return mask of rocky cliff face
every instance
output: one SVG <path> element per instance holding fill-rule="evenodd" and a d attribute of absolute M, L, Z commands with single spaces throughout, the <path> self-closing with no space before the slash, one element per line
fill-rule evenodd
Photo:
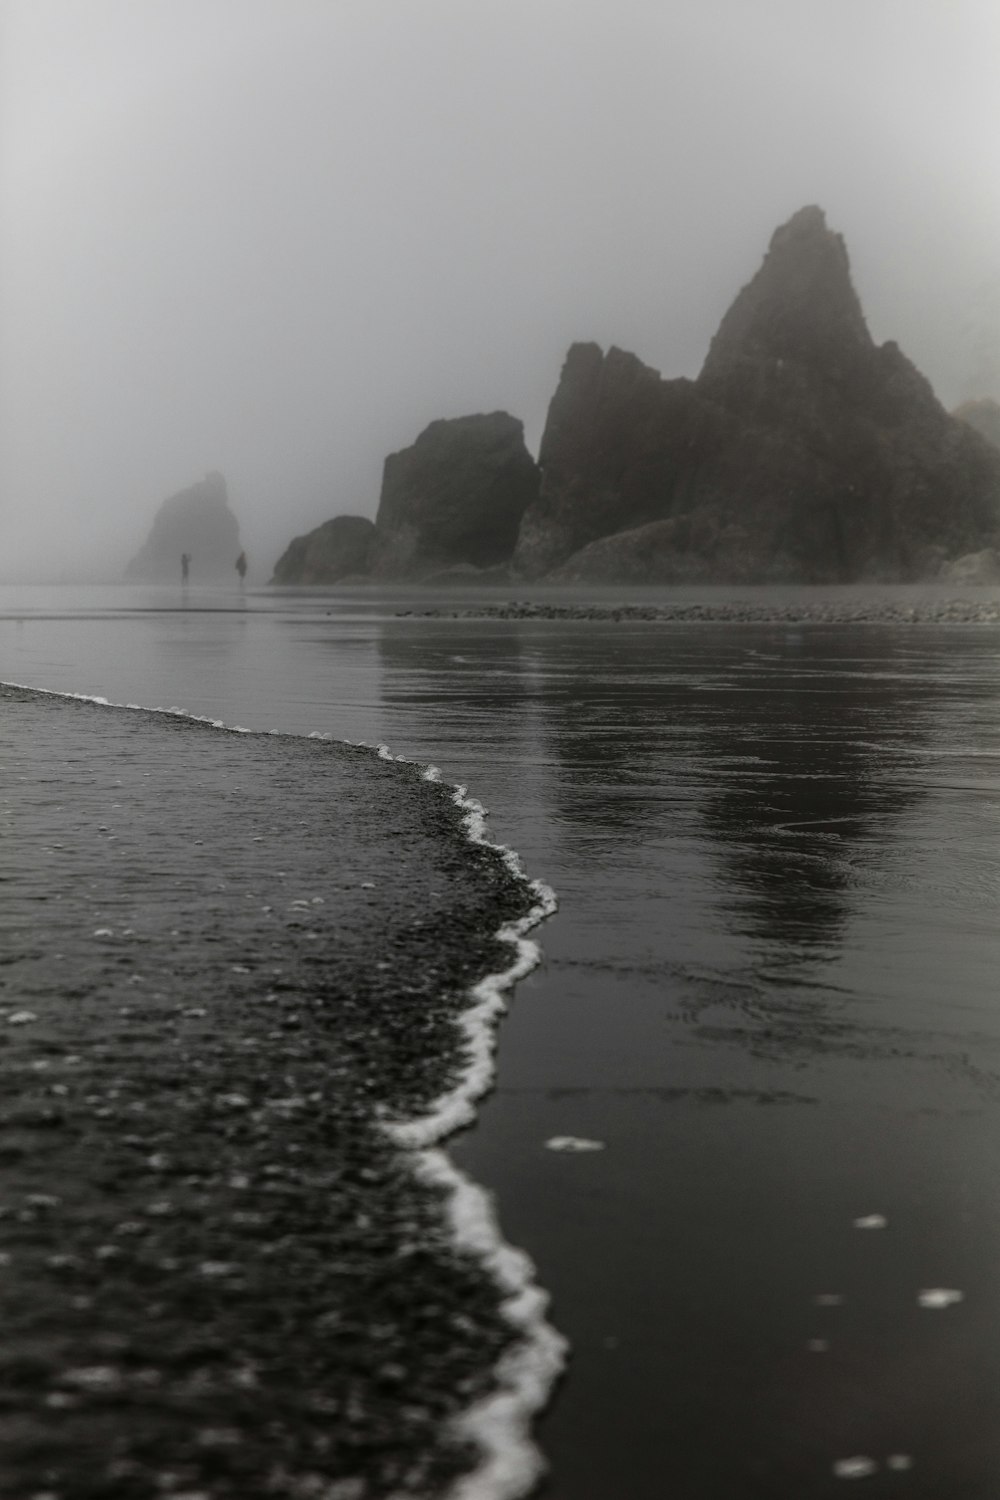
<path fill-rule="evenodd" d="M 376 529 L 370 519 L 356 516 L 342 515 L 329 520 L 305 535 L 294 539 L 276 564 L 271 583 L 281 585 L 319 585 L 330 584 L 350 575 L 362 575 L 368 572 Z"/>
<path fill-rule="evenodd" d="M 523 575 L 614 581 L 673 579 L 828 581 L 913 579 L 933 571 L 943 560 L 992 546 L 1000 539 L 1000 457 L 971 427 L 946 415 L 926 381 L 893 344 L 874 345 L 852 285 L 846 250 L 818 208 L 809 207 L 776 231 L 761 268 L 726 312 L 697 381 L 665 381 L 630 355 L 580 344 L 571 348 L 550 411 L 540 455 L 542 485 L 522 524 L 514 565 Z"/>
<path fill-rule="evenodd" d="M 238 521 L 229 506 L 226 481 L 220 473 L 212 472 L 201 482 L 168 498 L 158 508 L 148 539 L 126 568 L 125 578 L 138 581 L 175 581 L 181 579 L 181 555 L 186 552 L 190 557 L 190 578 L 194 582 L 233 577 L 235 562 L 241 551 Z"/>
<path fill-rule="evenodd" d="M 1000 403 L 990 398 L 966 401 L 954 411 L 953 415 L 971 426 L 995 446 L 1000 449 Z"/>
<path fill-rule="evenodd" d="M 373 552 L 372 575 L 379 578 L 420 578 L 465 564 L 484 569 L 506 563 L 511 557 L 524 509 L 538 496 L 539 470 L 524 446 L 522 422 L 503 412 L 431 422 L 412 446 L 386 458 Z"/>

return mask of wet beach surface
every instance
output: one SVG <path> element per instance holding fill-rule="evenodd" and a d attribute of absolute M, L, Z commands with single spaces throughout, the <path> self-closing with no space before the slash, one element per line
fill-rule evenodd
<path fill-rule="evenodd" d="M 510 950 L 491 935 L 531 903 L 495 855 L 468 844 L 448 791 L 367 752 L 305 739 L 229 733 L 177 719 L 0 689 L 0 1035 L 2 1200 L 0 1204 L 0 1494 L 20 1497 L 281 1496 L 342 1500 L 437 1491 L 475 1457 L 446 1439 L 447 1418 L 491 1388 L 493 1364 L 512 1338 L 487 1271 L 451 1242 L 438 1193 L 422 1185 L 377 1128 L 381 1109 L 405 1118 L 424 1111 L 460 1066 L 452 1021 L 474 979 L 508 965 Z"/>
<path fill-rule="evenodd" d="M 1000 1472 L 1000 1021 L 1000 639 L 973 596 L 930 622 L 883 618 L 870 598 L 862 619 L 822 617 L 845 603 L 817 590 L 806 622 L 713 618 L 719 599 L 688 599 L 711 613 L 689 622 L 634 617 L 609 598 L 569 600 L 575 615 L 444 618 L 475 601 L 268 596 L 259 615 L 150 614 L 115 658 L 120 620 L 78 617 L 79 646 L 62 621 L 3 623 L 0 642 L 28 680 L 218 713 L 235 722 L 372 739 L 440 765 L 490 804 L 492 830 L 559 891 L 560 913 L 541 930 L 546 966 L 522 984 L 500 1036 L 499 1087 L 452 1155 L 497 1193 L 505 1237 L 530 1251 L 573 1349 L 570 1370 L 538 1432 L 552 1467 L 550 1500 L 735 1500 L 834 1496 L 855 1479 L 864 1493 L 936 1500 L 995 1500 Z M 573 1156 L 545 1149 L 553 1135 L 592 1137 L 605 1149 Z M 893 592 L 891 609 L 917 607 L 910 595 Z"/>

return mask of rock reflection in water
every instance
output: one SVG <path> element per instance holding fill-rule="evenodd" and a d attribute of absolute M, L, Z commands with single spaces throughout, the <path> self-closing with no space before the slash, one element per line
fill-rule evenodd
<path fill-rule="evenodd" d="M 1000 1035 L 993 1010 L 997 808 L 983 754 L 996 744 L 1000 709 L 989 641 L 856 627 L 787 633 L 781 627 L 676 629 L 499 622 L 491 643 L 461 627 L 460 673 L 446 666 L 440 639 L 403 649 L 388 630 L 380 643 L 386 711 L 434 713 L 439 737 L 453 724 L 481 737 L 475 783 L 495 804 L 504 830 L 560 892 L 561 912 L 542 935 L 547 967 L 521 994 L 501 1034 L 500 1090 L 455 1153 L 471 1174 L 497 1188 L 505 1232 L 535 1255 L 575 1351 L 567 1384 L 542 1426 L 555 1500 L 655 1499 L 674 1491 L 689 1500 L 838 1494 L 837 1461 L 874 1454 L 872 1485 L 905 1482 L 909 1495 L 992 1497 L 1000 1464 L 1000 1290 L 995 1272 L 1000 1222 L 990 1185 L 1000 1168 L 996 1109 Z M 512 747 L 535 768 L 530 788 L 487 762 L 489 704 L 496 702 L 497 754 Z M 544 1140 L 567 1135 L 603 1140 L 607 1149 L 571 1160 L 544 1150 Z M 961 1288 L 964 1301 L 936 1314 L 917 1304 L 921 1287 Z M 859 1234 L 854 1221 L 876 1213 L 889 1220 L 883 1234 Z M 913 1460 L 905 1473 L 888 1465 L 900 1453 Z"/>

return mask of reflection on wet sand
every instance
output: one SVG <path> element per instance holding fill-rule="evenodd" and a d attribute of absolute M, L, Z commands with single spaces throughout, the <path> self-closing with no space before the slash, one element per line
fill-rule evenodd
<path fill-rule="evenodd" d="M 1000 704 L 986 657 L 939 645 L 922 659 L 887 631 L 586 631 L 505 625 L 493 638 L 462 636 L 460 668 L 382 632 L 386 709 L 437 715 L 438 733 L 495 703 L 503 739 L 540 768 L 521 812 L 536 867 L 558 887 L 563 909 L 543 935 L 548 966 L 520 998 L 501 1035 L 499 1091 L 455 1153 L 472 1174 L 497 1188 L 506 1233 L 535 1254 L 576 1354 L 564 1390 L 541 1426 L 556 1500 L 808 1497 L 838 1493 L 851 1456 L 868 1456 L 872 1492 L 992 1500 L 1000 1467 L 999 1213 L 990 1184 L 1000 1168 L 994 1080 L 1000 1076 L 1000 1034 L 983 981 L 1000 952 L 975 889 L 995 866 L 982 807 L 965 794 L 983 768 L 962 758 L 962 780 L 948 774 L 949 756 L 967 757 L 972 704 L 979 738 L 997 733 Z M 570 1161 L 542 1149 L 545 1139 L 570 1134 L 606 1142 L 606 1150 Z M 933 1312 L 917 1300 L 928 1285 L 962 1289 L 964 1301 Z M 872 1213 L 889 1221 L 877 1235 L 853 1227 Z M 475 781 L 496 803 L 484 757 Z"/>
<path fill-rule="evenodd" d="M 802 660 L 800 647 L 774 684 L 774 666 L 749 660 L 711 700 L 696 699 L 698 754 L 706 793 L 700 813 L 723 861 L 732 890 L 730 908 L 733 920 L 759 941 L 761 958 L 782 962 L 824 953 L 837 942 L 855 904 L 863 898 L 864 872 L 893 837 L 893 822 L 913 807 L 923 794 L 911 779 L 925 735 L 923 712 L 909 682 L 847 674 L 846 668 L 862 664 Z"/>

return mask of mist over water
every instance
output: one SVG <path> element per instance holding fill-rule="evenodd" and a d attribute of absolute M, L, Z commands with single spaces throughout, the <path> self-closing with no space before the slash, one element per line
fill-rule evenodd
<path fill-rule="evenodd" d="M 539 1431 L 559 1498 L 649 1497 L 836 1493 L 835 1461 L 869 1454 L 888 1483 L 890 1455 L 910 1457 L 909 1494 L 989 1496 L 999 1467 L 1000 1286 L 998 1282 L 1000 1029 L 992 999 L 1000 956 L 995 918 L 1000 797 L 998 646 L 993 628 L 837 625 L 794 627 L 396 618 L 414 594 L 253 596 L 198 594 L 184 611 L 177 591 L 100 594 L 74 601 L 25 593 L 0 599 L 2 675 L 41 686 L 186 709 L 246 725 L 388 742 L 394 751 L 435 762 L 489 805 L 492 830 L 559 892 L 560 912 L 541 932 L 546 965 L 522 985 L 501 1033 L 498 1087 L 475 1128 L 452 1145 L 458 1164 L 496 1191 L 505 1236 L 530 1251 L 574 1351 L 569 1377 Z M 547 1139 L 568 1134 L 603 1141 L 605 1150 L 573 1157 L 544 1149 Z M 921 1291 L 961 1291 L 963 1300 L 941 1311 L 919 1305 Z M 888 1221 L 873 1232 L 854 1225 L 873 1214 Z"/>
<path fill-rule="evenodd" d="M 696 375 L 723 311 L 756 269 L 774 227 L 805 203 L 820 203 L 849 246 L 858 291 L 876 339 L 896 339 L 947 403 L 1000 392 L 1000 223 L 993 158 L 1000 125 L 1000 18 L 991 0 L 955 0 L 949 7 L 878 0 L 859 6 L 816 0 L 685 0 L 682 4 L 427 0 L 409 6 L 265 0 L 10 0 L 0 21 L 2 346 L 0 357 L 0 578 L 116 578 L 145 537 L 159 501 L 218 469 L 226 476 L 255 579 L 264 580 L 290 539 L 340 512 L 374 515 L 385 455 L 408 445 L 431 419 L 503 408 L 522 418 L 534 453 L 567 346 L 578 338 L 631 349 L 666 376 Z"/>

